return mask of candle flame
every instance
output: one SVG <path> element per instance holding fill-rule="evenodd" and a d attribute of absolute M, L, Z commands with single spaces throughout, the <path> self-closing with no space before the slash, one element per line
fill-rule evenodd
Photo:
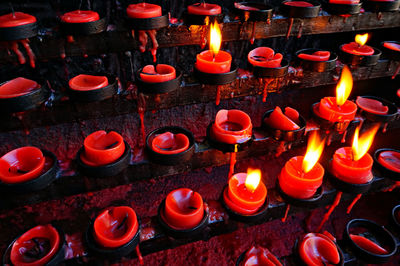
<path fill-rule="evenodd" d="M 344 104 L 349 96 L 351 92 L 353 84 L 353 81 L 352 74 L 349 68 L 345 65 L 342 71 L 340 79 L 336 87 L 336 102 L 338 106 L 340 106 Z"/>
<path fill-rule="evenodd" d="M 310 135 L 308 141 L 307 150 L 302 163 L 302 171 L 305 173 L 309 172 L 314 166 L 318 161 L 321 155 L 325 145 L 325 141 L 320 139 L 319 135 L 318 135 L 317 131 L 313 131 Z"/>
<path fill-rule="evenodd" d="M 377 124 L 366 132 L 360 137 L 359 138 L 359 133 L 360 127 L 357 127 L 354 134 L 353 142 L 352 146 L 353 158 L 354 161 L 358 161 L 360 159 L 367 153 L 380 126 L 381 125 Z"/>
<path fill-rule="evenodd" d="M 260 182 L 261 178 L 261 170 L 259 169 L 253 169 L 249 168 L 247 172 L 247 176 L 245 182 L 246 189 L 250 191 L 252 193 L 256 190 Z"/>
<path fill-rule="evenodd" d="M 214 57 L 217 55 L 220 49 L 221 43 L 222 38 L 220 29 L 219 24 L 215 21 L 214 23 L 210 25 L 210 49 L 212 52 Z"/>
<path fill-rule="evenodd" d="M 366 34 L 357 34 L 355 37 L 355 42 L 361 46 L 365 45 L 365 44 L 367 41 L 369 36 L 368 33 L 364 33 Z"/>

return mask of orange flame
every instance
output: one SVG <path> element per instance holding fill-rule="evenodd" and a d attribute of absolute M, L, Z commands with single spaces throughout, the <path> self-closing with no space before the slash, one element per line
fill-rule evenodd
<path fill-rule="evenodd" d="M 312 169 L 319 159 L 321 155 L 324 148 L 325 141 L 320 139 L 319 135 L 318 135 L 317 131 L 313 131 L 310 136 L 308 141 L 307 150 L 303 160 L 302 167 L 303 172 L 306 173 L 308 172 Z"/>
<path fill-rule="evenodd" d="M 247 172 L 247 176 L 245 182 L 246 189 L 250 191 L 252 193 L 256 190 L 260 182 L 261 178 L 261 170 L 259 169 L 253 169 L 249 168 Z"/>
<path fill-rule="evenodd" d="M 342 71 L 340 79 L 336 87 L 336 102 L 338 106 L 340 106 L 344 104 L 349 96 L 351 92 L 353 84 L 353 81 L 352 74 L 349 68 L 345 65 Z"/>
<path fill-rule="evenodd" d="M 355 42 L 361 46 L 365 45 L 365 44 L 367 41 L 369 36 L 368 33 L 364 33 L 366 34 L 357 34 L 355 37 Z"/>
<path fill-rule="evenodd" d="M 360 137 L 359 138 L 359 133 L 360 127 L 357 127 L 354 134 L 353 142 L 352 146 L 353 158 L 354 161 L 358 161 L 360 159 L 367 153 L 380 126 L 381 125 L 377 124 L 366 132 Z"/>
<path fill-rule="evenodd" d="M 221 31 L 218 23 L 215 21 L 210 27 L 210 49 L 215 57 L 218 53 L 220 49 L 222 37 L 221 35 Z"/>

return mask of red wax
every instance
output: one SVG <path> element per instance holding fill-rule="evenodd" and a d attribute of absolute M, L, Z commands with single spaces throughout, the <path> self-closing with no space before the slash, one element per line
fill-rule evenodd
<path fill-rule="evenodd" d="M 277 129 L 288 131 L 296 130 L 300 128 L 296 123 L 283 113 L 280 107 L 276 107 L 272 113 L 267 117 L 264 120 L 265 123 L 272 128 Z"/>
<path fill-rule="evenodd" d="M 242 143 L 247 141 L 251 138 L 252 134 L 252 125 L 250 117 L 244 112 L 239 110 L 219 110 L 216 116 L 215 122 L 211 128 L 211 137 L 215 140 L 219 142 L 230 144 L 235 144 Z"/>
<path fill-rule="evenodd" d="M 154 65 L 149 65 L 145 66 L 140 74 L 140 78 L 145 82 L 152 83 L 159 83 L 164 82 L 175 79 L 176 77 L 176 71 L 174 67 L 169 65 L 163 64 L 157 64 L 155 68 L 154 69 Z"/>
<path fill-rule="evenodd" d="M 88 10 L 77 10 L 69 12 L 68 12 L 62 15 L 61 18 L 62 21 L 68 23 L 85 23 L 99 20 L 100 18 L 99 14 L 96 12 Z"/>
<path fill-rule="evenodd" d="M 253 214 L 257 212 L 264 203 L 267 195 L 267 190 L 265 185 L 261 181 L 253 192 L 247 189 L 245 183 L 247 175 L 246 173 L 238 173 L 234 175 L 229 179 L 227 190 L 225 189 L 223 197 L 224 197 L 224 201 L 229 208 L 238 213 L 245 215 Z"/>
<path fill-rule="evenodd" d="M 304 156 L 296 156 L 287 161 L 285 165 L 282 169 L 280 174 L 278 177 L 280 187 L 284 193 L 294 198 L 303 199 L 310 198 L 315 194 L 317 190 L 322 184 L 324 173 L 324 168 L 317 162 L 314 166 L 309 172 L 305 173 L 303 172 L 302 167 Z"/>
<path fill-rule="evenodd" d="M 353 242 L 361 248 L 369 252 L 376 254 L 383 255 L 388 254 L 388 251 L 376 243 L 365 237 L 358 235 L 350 234 L 350 237 Z"/>
<path fill-rule="evenodd" d="M 301 53 L 297 56 L 300 58 L 305 60 L 314 61 L 325 61 L 329 60 L 330 54 L 330 52 L 328 51 L 317 51 L 312 54 Z"/>
<path fill-rule="evenodd" d="M 91 75 L 81 74 L 69 80 L 69 86 L 72 90 L 85 91 L 89 91 L 99 89 L 105 87 L 109 85 L 107 76 L 97 76 Z"/>
<path fill-rule="evenodd" d="M 240 3 L 235 2 L 234 4 L 235 8 L 246 11 L 258 11 L 261 9 L 254 7 L 250 6 Z"/>
<path fill-rule="evenodd" d="M 350 42 L 352 43 L 344 44 L 341 48 L 344 52 L 356 55 L 373 55 L 374 53 L 374 49 L 371 47 L 367 45 L 363 45 L 361 46 L 355 42 Z"/>
<path fill-rule="evenodd" d="M 323 234 L 317 233 L 308 233 L 302 240 L 299 246 L 299 251 L 300 257 L 305 264 L 310 266 L 331 265 L 337 265 L 340 261 L 340 255 L 336 245 L 330 238 Z"/>
<path fill-rule="evenodd" d="M 137 217 L 135 211 L 131 207 L 125 206 L 119 206 L 117 207 L 112 207 L 101 212 L 96 218 L 93 227 L 93 235 L 96 242 L 100 245 L 107 248 L 116 248 L 125 244 L 129 242 L 134 237 L 137 232 L 139 228 Z"/>
<path fill-rule="evenodd" d="M 389 110 L 388 106 L 383 105 L 383 103 L 379 101 L 374 99 L 366 98 L 358 96 L 356 100 L 356 104 L 362 109 L 367 112 L 376 114 L 383 115 L 387 114 Z"/>
<path fill-rule="evenodd" d="M 300 116 L 297 110 L 294 109 L 290 107 L 285 107 L 285 109 L 284 114 L 294 122 L 297 124 L 300 124 L 299 116 Z"/>
<path fill-rule="evenodd" d="M 13 265 L 20 265 L 31 266 L 44 265 L 49 262 L 59 249 L 60 241 L 60 237 L 57 231 L 53 226 L 49 225 L 39 225 L 29 230 L 22 235 L 13 243 L 10 255 L 10 259 Z M 34 254 L 38 257 L 32 255 Z"/>
<path fill-rule="evenodd" d="M 346 182 L 354 184 L 363 184 L 369 182 L 373 177 L 371 170 L 372 169 L 373 161 L 372 157 L 367 153 L 360 159 L 356 161 L 353 161 L 353 153 L 351 147 L 343 147 L 336 150 L 336 151 L 333 157 L 331 168 L 333 174 L 339 179 Z"/>
<path fill-rule="evenodd" d="M 389 49 L 397 51 L 400 51 L 400 44 L 396 43 L 388 42 L 384 42 L 383 46 Z"/>
<path fill-rule="evenodd" d="M 400 173 L 400 152 L 394 151 L 384 151 L 380 153 L 378 157 L 378 161 L 381 165 L 390 170 L 393 171 Z"/>
<path fill-rule="evenodd" d="M 329 0 L 329 3 L 334 4 L 345 4 L 350 5 L 359 4 L 360 0 Z"/>
<path fill-rule="evenodd" d="M 153 4 L 142 2 L 143 3 L 134 4 L 130 4 L 127 9 L 127 15 L 131 18 L 139 18 L 143 19 L 146 18 L 150 18 L 162 16 L 162 11 L 161 6 Z"/>
<path fill-rule="evenodd" d="M 25 182 L 37 178 L 41 173 L 45 163 L 45 158 L 41 150 L 35 147 L 26 146 L 11 151 L 4 155 L 0 159 L 0 181 L 6 183 L 11 184 Z"/>
<path fill-rule="evenodd" d="M 165 201 L 164 213 L 163 213 L 165 222 L 173 228 L 180 230 L 193 228 L 199 224 L 203 218 L 204 214 L 204 206 L 202 198 L 200 194 L 191 190 L 187 188 L 181 188 L 173 191 L 168 194 Z"/>
<path fill-rule="evenodd" d="M 121 157 L 125 150 L 125 144 L 121 135 L 116 132 L 112 131 L 108 132 L 101 130 L 93 133 L 86 137 L 84 141 L 84 151 L 81 155 L 81 158 L 84 163 L 90 166 L 97 166 L 106 165 L 111 163 L 115 161 Z"/>
<path fill-rule="evenodd" d="M 232 56 L 227 52 L 223 51 L 219 51 L 217 55 L 214 58 L 213 53 L 211 50 L 207 50 L 202 52 L 196 56 L 196 60 L 195 67 L 200 71 L 206 73 L 224 73 L 229 72 L 231 68 Z"/>
<path fill-rule="evenodd" d="M 314 5 L 308 2 L 304 1 L 288 1 L 290 2 L 285 2 L 284 4 L 289 6 L 302 7 L 313 7 Z"/>
<path fill-rule="evenodd" d="M 4 99 L 5 98 L 11 98 L 21 96 L 27 94 L 32 91 L 38 88 L 40 88 L 40 85 L 36 82 L 32 80 L 27 79 L 20 77 L 19 77 L 12 80 L 6 82 L 1 85 L 0 86 L 0 98 Z"/>
<path fill-rule="evenodd" d="M 151 144 L 152 149 L 156 152 L 158 153 L 165 154 L 175 154 L 180 153 L 188 149 L 190 143 L 188 137 L 184 134 L 178 133 L 180 134 L 174 134 L 170 132 L 166 132 L 156 136 L 153 140 Z"/>
<path fill-rule="evenodd" d="M 353 121 L 356 114 L 357 109 L 357 105 L 352 102 L 347 100 L 341 107 L 336 104 L 336 97 L 324 97 L 320 102 L 320 103 L 314 106 L 314 112 L 319 116 L 327 120 L 334 122 Z"/>
<path fill-rule="evenodd" d="M 278 259 L 266 248 L 259 246 L 253 246 L 246 252 L 245 257 L 241 264 L 239 265 L 244 266 L 280 266 L 282 265 Z"/>
<path fill-rule="evenodd" d="M 31 15 L 21 12 L 15 12 L 14 14 L 12 13 L 7 14 L 0 16 L 0 28 L 6 28 L 20 26 L 34 23 L 37 21 L 35 17 Z"/>
<path fill-rule="evenodd" d="M 220 6 L 216 4 L 204 3 L 196 3 L 187 7 L 188 11 L 189 14 L 198 15 L 216 15 L 221 14 L 221 6 Z"/>
<path fill-rule="evenodd" d="M 274 53 L 273 49 L 272 49 L 268 47 L 259 47 L 250 51 L 248 55 L 248 60 L 253 66 L 257 66 L 271 68 L 276 68 L 281 66 L 281 62 L 283 57 L 282 54 L 278 53 Z"/>

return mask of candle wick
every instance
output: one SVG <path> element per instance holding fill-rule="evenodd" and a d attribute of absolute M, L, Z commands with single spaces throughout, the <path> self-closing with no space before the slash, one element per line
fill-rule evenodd
<path fill-rule="evenodd" d="M 11 2 L 9 2 L 9 6 L 10 6 L 13 18 L 17 17 L 15 16 L 15 12 L 13 6 Z"/>
<path fill-rule="evenodd" d="M 79 5 L 78 10 L 81 10 L 82 2 L 82 0 L 80 0 L 80 4 Z"/>

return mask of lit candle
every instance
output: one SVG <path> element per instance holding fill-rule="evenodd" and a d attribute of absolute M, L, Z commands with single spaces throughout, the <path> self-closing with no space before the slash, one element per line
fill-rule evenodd
<path fill-rule="evenodd" d="M 400 152 L 396 151 L 388 150 L 389 151 L 384 151 L 379 153 L 378 160 L 379 163 L 386 168 L 392 171 L 394 171 L 398 173 L 400 173 Z"/>
<path fill-rule="evenodd" d="M 374 50 L 371 46 L 365 45 L 368 39 L 368 33 L 362 34 L 364 35 L 357 34 L 355 38 L 355 42 L 353 42 L 346 44 L 342 45 L 341 49 L 345 52 L 348 53 L 356 55 L 370 55 L 374 54 Z"/>
<path fill-rule="evenodd" d="M 187 7 L 188 11 L 189 14 L 198 15 L 205 15 L 207 16 L 212 15 L 216 15 L 221 14 L 221 6 L 220 6 L 216 4 L 212 4 L 203 2 L 201 3 L 196 3 Z"/>
<path fill-rule="evenodd" d="M 69 86 L 72 90 L 85 91 L 89 91 L 99 89 L 105 87 L 109 85 L 108 78 L 105 76 L 99 76 L 91 75 L 81 74 L 77 76 L 76 76 L 69 80 Z"/>
<path fill-rule="evenodd" d="M 365 133 L 359 138 L 359 127 L 356 128 L 354 136 L 353 141 L 352 147 L 344 147 L 337 149 L 334 155 L 331 166 L 331 170 L 333 175 L 337 178 L 343 181 L 353 184 L 363 184 L 368 182 L 372 180 L 373 176 L 371 171 L 373 163 L 372 157 L 367 153 L 373 141 L 375 135 L 379 128 L 379 125 L 375 125 L 377 126 L 372 127 L 369 131 Z"/>
<path fill-rule="evenodd" d="M 152 141 L 151 144 L 152 150 L 158 153 L 165 154 L 175 154 L 180 153 L 188 149 L 190 144 L 189 139 L 186 135 L 181 133 L 175 134 L 174 134 L 170 132 L 166 132 L 156 136 Z"/>
<path fill-rule="evenodd" d="M 336 88 L 336 97 L 326 97 L 321 99 L 320 103 L 314 105 L 314 113 L 324 119 L 333 122 L 353 121 L 357 110 L 357 105 L 352 102 L 347 100 L 350 94 L 353 84 L 353 80 L 352 75 L 348 67 L 346 65 L 343 69 L 341 76 Z"/>
<path fill-rule="evenodd" d="M 163 64 L 157 64 L 155 68 L 154 65 L 148 65 L 143 68 L 141 74 L 140 72 L 140 77 L 142 81 L 150 83 L 159 83 L 168 81 L 176 78 L 176 71 L 174 67 L 169 65 Z"/>
<path fill-rule="evenodd" d="M 66 23 L 84 23 L 96 21 L 100 19 L 100 17 L 98 13 L 93 11 L 87 10 L 76 10 L 74 11 L 68 12 L 66 13 L 61 16 L 61 20 Z"/>
<path fill-rule="evenodd" d="M 324 173 L 324 169 L 318 162 L 324 147 L 324 141 L 320 140 L 318 135 L 315 131 L 310 134 L 307 149 L 305 156 L 296 156 L 287 161 L 280 174 L 278 177 L 280 187 L 284 193 L 294 198 L 302 199 L 311 198 L 322 184 Z"/>
<path fill-rule="evenodd" d="M 302 261 L 307 265 L 335 265 L 339 264 L 340 260 L 340 255 L 337 246 L 333 240 L 327 236 L 323 234 L 317 233 L 307 233 L 301 241 L 298 247 L 299 254 Z"/>
<path fill-rule="evenodd" d="M 313 61 L 325 61 L 329 60 L 330 56 L 330 52 L 328 51 L 317 51 L 311 54 L 303 53 L 301 53 L 298 56 L 298 57 L 304 60 Z"/>
<path fill-rule="evenodd" d="M 40 86 L 37 82 L 36 82 L 32 80 L 21 77 L 19 77 L 12 80 L 10 80 L 0 85 L 0 97 L 1 99 L 18 97 L 29 93 L 41 87 Z"/>
<path fill-rule="evenodd" d="M 272 49 L 268 47 L 258 47 L 258 48 L 251 50 L 248 55 L 248 61 L 254 66 L 264 67 L 269 68 L 276 68 L 281 66 L 281 62 L 283 57 L 282 54 L 278 53 L 275 54 L 273 49 Z"/>
<path fill-rule="evenodd" d="M 206 73 L 225 73 L 230 71 L 231 67 L 232 57 L 229 53 L 224 51 L 220 51 L 221 39 L 221 32 L 218 23 L 214 21 L 210 28 L 210 49 L 202 52 L 196 56 L 196 60 L 195 67 L 200 71 Z"/>
<path fill-rule="evenodd" d="M 35 17 L 29 14 L 28 14 L 21 12 L 13 12 L 15 13 L 11 13 L 0 16 L 0 28 L 7 28 L 20 26 L 34 23 L 37 21 Z"/>
<path fill-rule="evenodd" d="M 285 113 L 283 113 L 281 109 L 278 105 L 272 112 L 269 116 L 264 119 L 264 123 L 270 127 L 276 129 L 288 131 L 295 130 L 299 129 L 299 113 L 295 110 L 289 107 L 285 107 Z"/>
<path fill-rule="evenodd" d="M 247 173 L 238 173 L 234 175 L 229 179 L 228 186 L 224 191 L 223 197 L 226 204 L 230 209 L 240 214 L 244 215 L 248 215 L 256 213 L 261 207 L 265 202 L 267 195 L 267 188 L 261 180 L 261 171 L 258 169 L 251 169 L 249 168 Z"/>
<path fill-rule="evenodd" d="M 210 133 L 211 137 L 216 141 L 229 144 L 236 144 L 243 143 L 251 139 L 252 133 L 252 125 L 250 117 L 244 112 L 239 110 L 220 110 L 217 114 L 214 122 L 211 128 Z"/>
<path fill-rule="evenodd" d="M 153 4 L 142 2 L 143 3 L 134 4 L 130 4 L 127 8 L 127 15 L 131 18 L 149 18 L 162 16 L 162 11 L 161 6 Z"/>
<path fill-rule="evenodd" d="M 388 106 L 384 105 L 383 104 L 383 103 L 377 100 L 358 96 L 356 100 L 356 103 L 358 107 L 367 112 L 380 115 L 384 115 L 388 113 L 389 109 Z"/>

